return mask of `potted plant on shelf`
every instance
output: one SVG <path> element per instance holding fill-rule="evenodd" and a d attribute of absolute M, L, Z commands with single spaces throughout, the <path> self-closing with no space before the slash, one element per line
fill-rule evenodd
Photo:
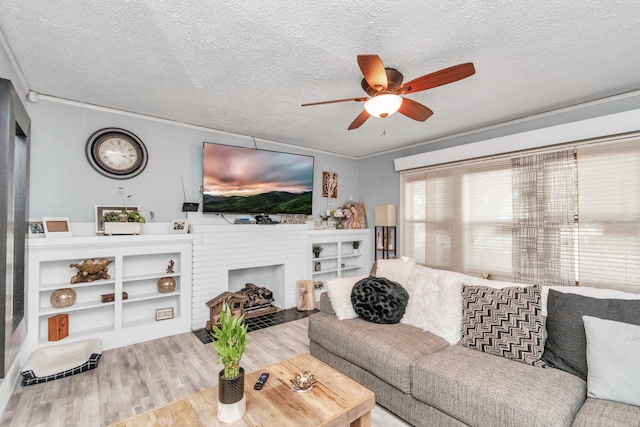
<path fill-rule="evenodd" d="M 246 398 L 244 392 L 244 369 L 239 365 L 246 346 L 249 342 L 246 337 L 247 333 L 247 327 L 244 314 L 237 316 L 233 316 L 230 305 L 224 304 L 220 316 L 220 326 L 212 325 L 212 332 L 213 344 L 218 356 L 218 362 L 225 366 L 219 373 L 217 416 L 221 422 L 233 422 L 241 419 L 246 410 Z"/>
<path fill-rule="evenodd" d="M 120 196 L 124 204 L 124 208 L 120 211 L 109 211 L 104 214 L 102 219 L 104 224 L 104 231 L 105 235 L 123 234 L 128 235 L 136 235 L 140 234 L 141 228 L 141 224 L 146 222 L 140 211 L 129 210 L 127 202 L 131 195 L 124 196 L 124 187 L 119 187 Z M 153 219 L 154 215 L 154 211 L 149 211 L 150 218 Z"/>
<path fill-rule="evenodd" d="M 319 258 L 320 253 L 322 252 L 323 248 L 324 247 L 319 244 L 313 244 L 312 247 L 312 252 L 314 253 L 315 257 L 315 258 Z"/>
<path fill-rule="evenodd" d="M 353 254 L 359 254 L 359 247 L 361 243 L 361 241 L 353 241 L 352 244 L 353 250 Z"/>
<path fill-rule="evenodd" d="M 122 234 L 130 234 L 135 235 L 140 234 L 141 228 L 141 224 L 146 221 L 139 211 L 132 211 L 125 209 L 121 211 L 112 211 L 108 212 L 103 215 L 104 229 L 105 235 Z"/>

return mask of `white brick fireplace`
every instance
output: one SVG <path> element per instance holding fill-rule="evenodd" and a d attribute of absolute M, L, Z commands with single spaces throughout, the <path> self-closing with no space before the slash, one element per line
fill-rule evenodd
<path fill-rule="evenodd" d="M 245 285 L 244 281 L 269 288 L 274 294 L 274 304 L 280 308 L 291 308 L 297 305 L 297 295 L 296 280 L 309 279 L 311 255 L 307 225 L 222 225 L 192 224 L 191 231 L 194 237 L 193 245 L 192 296 L 192 329 L 196 330 L 204 327 L 209 319 L 209 308 L 205 305 L 207 301 L 225 291 L 235 292 Z M 264 278 L 262 284 L 260 278 Z"/>

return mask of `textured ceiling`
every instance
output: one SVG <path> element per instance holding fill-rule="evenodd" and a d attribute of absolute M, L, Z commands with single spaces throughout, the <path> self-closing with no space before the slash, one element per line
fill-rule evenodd
<path fill-rule="evenodd" d="M 537 0 L 431 1 L 331 1 L 303 2 L 268 0 L 235 0 L 227 1 L 147 0 L 97 1 L 83 0 L 1 0 L 0 28 L 30 90 L 46 95 L 357 157 L 410 145 L 554 109 L 640 89 L 640 5 L 637 0 L 541 1 Z M 407 80 L 463 62 L 474 62 L 477 74 L 464 80 L 407 96 L 430 107 L 435 113 L 427 122 L 416 122 L 399 114 L 383 119 L 371 118 L 358 130 L 346 131 L 364 105 L 356 102 L 303 107 L 302 103 L 364 96 L 356 55 L 377 53 L 388 67 L 398 68 Z"/>

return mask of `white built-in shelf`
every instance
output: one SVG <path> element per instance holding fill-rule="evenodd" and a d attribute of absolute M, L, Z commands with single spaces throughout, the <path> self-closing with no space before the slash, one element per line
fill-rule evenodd
<path fill-rule="evenodd" d="M 318 258 L 311 257 L 310 269 L 313 280 L 324 282 L 335 278 L 355 276 L 368 274 L 371 267 L 371 256 L 369 252 L 371 237 L 371 229 L 363 229 L 361 230 L 315 230 L 309 231 L 309 252 L 313 244 L 319 244 L 323 246 L 323 250 Z M 352 241 L 360 241 L 359 252 L 355 253 L 352 245 Z M 319 294 L 325 289 L 316 289 L 316 299 L 319 299 Z M 316 270 L 316 265 L 319 261 L 321 270 Z"/>
<path fill-rule="evenodd" d="M 192 236 L 188 235 L 155 235 L 79 237 L 32 239 L 28 240 L 28 284 L 29 324 L 34 326 L 29 328 L 27 342 L 31 350 L 43 346 L 96 337 L 101 339 L 105 349 L 183 332 L 190 331 Z M 71 284 L 70 280 L 78 271 L 72 264 L 78 264 L 87 259 L 107 259 L 112 261 L 107 268 L 110 278 Z M 48 341 L 48 317 L 64 313 L 69 315 L 69 336 L 59 341 Z M 77 293 L 76 301 L 72 306 L 64 308 L 53 308 L 50 301 L 51 293 L 60 288 L 71 288 Z M 163 277 L 173 277 L 178 285 L 172 293 L 160 293 L 157 289 L 157 281 Z M 173 308 L 174 319 L 156 321 L 156 310 Z M 115 301 L 102 303 L 100 296 L 115 293 Z M 174 261 L 174 273 L 165 273 L 170 260 Z M 122 292 L 127 292 L 128 299 L 122 300 Z"/>

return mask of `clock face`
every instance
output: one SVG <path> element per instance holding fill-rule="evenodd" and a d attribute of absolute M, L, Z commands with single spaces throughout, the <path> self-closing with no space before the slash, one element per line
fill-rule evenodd
<path fill-rule="evenodd" d="M 91 165 L 100 173 L 111 178 L 118 179 L 127 179 L 135 176 L 142 172 L 146 166 L 148 158 L 146 148 L 140 139 L 132 133 L 122 129 L 108 128 L 94 133 L 87 142 L 86 151 L 87 157 Z"/>

